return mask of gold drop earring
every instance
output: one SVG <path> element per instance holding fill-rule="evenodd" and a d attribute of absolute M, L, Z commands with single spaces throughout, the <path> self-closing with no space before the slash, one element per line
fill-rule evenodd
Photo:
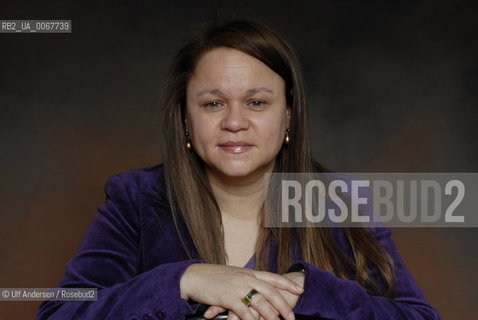
<path fill-rule="evenodd" d="M 186 142 L 186 146 L 188 150 L 191 150 L 192 147 L 189 133 L 188 129 L 185 130 Z"/>
<path fill-rule="evenodd" d="M 186 131 L 185 129 L 184 134 L 186 137 L 186 148 L 189 150 L 191 150 L 191 138 L 189 137 L 188 122 L 187 120 L 184 120 L 184 123 L 186 127 Z"/>
<path fill-rule="evenodd" d="M 290 140 L 289 134 L 290 130 L 288 129 L 286 129 L 285 143 L 286 145 L 289 144 Z"/>

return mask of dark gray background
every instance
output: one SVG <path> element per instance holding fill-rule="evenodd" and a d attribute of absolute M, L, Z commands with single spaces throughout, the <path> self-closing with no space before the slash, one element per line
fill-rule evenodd
<path fill-rule="evenodd" d="M 5 1 L 0 4 L 0 19 L 72 19 L 72 34 L 0 34 L 0 287 L 48 287 L 56 285 L 63 273 L 65 262 L 76 250 L 103 197 L 102 188 L 107 177 L 124 170 L 160 163 L 156 96 L 167 67 L 180 43 L 196 24 L 215 18 L 246 17 L 266 23 L 285 36 L 295 47 L 303 65 L 311 114 L 310 122 L 314 152 L 321 161 L 335 170 L 350 171 L 403 171 L 478 172 L 477 128 L 478 58 L 477 32 L 478 8 L 472 1 L 329 1 L 53 1 Z M 478 300 L 476 230 L 418 229 L 411 230 L 395 229 L 394 236 L 403 258 L 428 298 L 441 312 L 445 319 L 472 319 L 476 317 Z M 3 302 L 0 306 L 0 319 L 31 319 L 38 304 L 33 302 Z"/>

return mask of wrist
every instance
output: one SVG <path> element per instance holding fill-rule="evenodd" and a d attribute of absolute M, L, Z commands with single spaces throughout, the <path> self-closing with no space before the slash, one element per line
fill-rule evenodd
<path fill-rule="evenodd" d="M 180 294 L 181 298 L 185 300 L 189 300 L 191 296 L 191 286 L 193 282 L 194 269 L 196 264 L 197 263 L 194 263 L 187 267 L 183 273 L 180 279 Z"/>

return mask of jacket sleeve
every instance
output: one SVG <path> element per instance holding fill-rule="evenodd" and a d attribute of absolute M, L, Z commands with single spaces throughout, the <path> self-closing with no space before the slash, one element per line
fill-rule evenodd
<path fill-rule="evenodd" d="M 67 288 L 98 288 L 97 301 L 44 301 L 37 313 L 37 320 L 74 319 L 166 319 L 177 320 L 196 311 L 197 307 L 180 297 L 179 280 L 186 268 L 198 260 L 188 260 L 160 265 L 146 272 L 140 273 L 140 237 L 137 195 L 139 193 L 136 186 L 131 186 L 132 183 L 124 184 L 120 176 L 112 176 L 105 185 L 106 203 L 99 207 L 99 211 L 89 228 L 77 254 L 67 262 L 65 275 L 59 286 Z"/>
<path fill-rule="evenodd" d="M 289 268 L 288 272 L 305 269 L 304 293 L 300 296 L 294 309 L 294 313 L 329 319 L 347 319 L 354 320 L 365 319 L 369 320 L 374 319 L 418 319 L 440 319 L 440 315 L 427 301 L 405 266 L 391 238 L 391 231 L 386 228 L 380 228 L 376 234 L 376 238 L 390 254 L 395 264 L 395 297 L 391 298 L 369 295 L 364 288 L 354 281 L 341 279 L 325 271 L 303 261 L 296 262 Z"/>

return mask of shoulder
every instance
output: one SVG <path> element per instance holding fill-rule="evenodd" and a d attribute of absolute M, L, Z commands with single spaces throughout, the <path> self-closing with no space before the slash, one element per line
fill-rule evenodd
<path fill-rule="evenodd" d="M 164 168 L 162 163 L 157 165 L 144 168 L 133 169 L 116 174 L 109 178 L 109 180 L 116 180 L 115 176 L 119 179 L 127 186 L 131 188 L 144 189 L 164 187 Z"/>
<path fill-rule="evenodd" d="M 134 202 L 142 194 L 153 198 L 162 197 L 166 194 L 165 186 L 164 169 L 162 163 L 157 165 L 138 169 L 133 169 L 119 173 L 109 177 L 106 182 L 104 189 L 107 196 L 118 195 L 126 200 L 127 199 Z"/>

